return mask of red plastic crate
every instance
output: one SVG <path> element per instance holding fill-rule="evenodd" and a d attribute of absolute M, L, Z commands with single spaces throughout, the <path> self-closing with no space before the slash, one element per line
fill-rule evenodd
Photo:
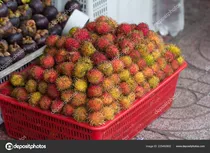
<path fill-rule="evenodd" d="M 79 123 L 72 119 L 61 115 L 52 114 L 50 111 L 43 111 L 38 108 L 29 106 L 27 103 L 19 103 L 14 99 L 0 94 L 0 101 L 2 112 L 3 117 L 8 135 L 16 139 L 37 140 L 94 140 L 127 140 L 131 139 L 135 136 L 146 127 L 154 120 L 158 118 L 161 114 L 168 110 L 172 104 L 177 82 L 180 72 L 188 66 L 185 62 L 174 74 L 162 82 L 157 88 L 153 90 L 142 98 L 136 101 L 130 109 L 122 112 L 116 116 L 114 120 L 108 122 L 104 125 L 100 127 L 92 127 L 87 124 L 83 123 Z M 0 89 L 8 87 L 8 82 L 0 85 Z"/>

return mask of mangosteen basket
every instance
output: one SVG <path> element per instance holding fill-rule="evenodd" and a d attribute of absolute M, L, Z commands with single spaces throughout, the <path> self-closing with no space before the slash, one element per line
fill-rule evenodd
<path fill-rule="evenodd" d="M 135 136 L 140 132 L 152 122 L 165 112 L 171 107 L 176 88 L 176 86 L 180 72 L 187 67 L 187 63 L 184 63 L 174 74 L 166 79 L 155 89 L 150 92 L 142 98 L 137 100 L 134 103 L 131 108 L 118 114 L 113 120 L 108 122 L 102 126 L 98 127 L 93 127 L 85 123 L 77 123 L 74 119 L 61 115 L 53 114 L 49 111 L 45 111 L 38 109 L 40 108 L 30 106 L 28 103 L 21 103 L 10 97 L 6 96 L 0 94 L 0 103 L 7 133 L 11 137 L 17 139 L 23 138 L 23 137 L 27 140 L 127 140 L 131 139 Z M 6 82 L 0 85 L 0 89 L 7 88 L 10 82 Z"/>

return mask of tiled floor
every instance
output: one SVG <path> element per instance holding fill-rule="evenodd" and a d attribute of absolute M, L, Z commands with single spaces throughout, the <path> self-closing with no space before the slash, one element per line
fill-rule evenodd
<path fill-rule="evenodd" d="M 189 64 L 189 66 L 181 75 L 177 86 L 176 97 L 172 107 L 167 113 L 163 114 L 160 118 L 156 120 L 143 131 L 135 138 L 138 140 L 195 140 L 206 139 L 210 140 L 210 36 L 210 4 L 209 0 L 195 0 L 191 1 L 187 0 L 185 2 L 185 16 L 186 20 L 185 27 L 184 31 L 180 33 L 177 37 L 169 40 L 182 48 L 184 56 Z M 3 125 L 0 128 L 0 140 L 6 140 L 11 139 L 5 134 Z"/>

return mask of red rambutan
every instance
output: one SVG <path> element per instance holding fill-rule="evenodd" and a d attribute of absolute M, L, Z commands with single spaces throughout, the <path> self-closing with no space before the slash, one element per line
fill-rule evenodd
<path fill-rule="evenodd" d="M 88 88 L 88 89 L 87 93 L 88 97 L 92 98 L 93 97 L 100 97 L 102 95 L 103 91 L 102 87 L 97 85 L 90 85 Z"/>
<path fill-rule="evenodd" d="M 88 81 L 93 84 L 98 84 L 102 82 L 103 80 L 104 75 L 103 74 L 102 72 L 96 69 L 91 69 L 93 70 L 90 70 L 87 74 Z"/>
<path fill-rule="evenodd" d="M 73 38 L 68 38 L 66 39 L 65 48 L 68 50 L 66 51 L 70 51 L 70 52 L 74 50 L 78 50 L 80 46 L 79 42 L 75 39 Z"/>
<path fill-rule="evenodd" d="M 107 60 L 106 56 L 102 53 L 98 52 L 95 52 L 91 57 L 91 59 L 95 65 L 98 65 L 106 61 L 107 61 Z"/>
<path fill-rule="evenodd" d="M 59 98 L 60 97 L 60 93 L 57 89 L 55 84 L 49 84 L 47 88 L 47 93 L 50 98 L 55 99 Z"/>
<path fill-rule="evenodd" d="M 124 68 L 125 67 L 123 62 L 122 61 L 118 59 L 114 59 L 112 62 L 112 66 L 115 73 L 117 73 L 121 72 Z"/>
<path fill-rule="evenodd" d="M 46 40 L 46 45 L 52 47 L 56 46 L 56 43 L 59 38 L 60 37 L 56 35 L 53 35 L 49 36 Z"/>
<path fill-rule="evenodd" d="M 38 66 L 33 66 L 30 71 L 30 74 L 32 77 L 33 78 L 36 80 L 42 80 L 43 79 L 43 75 L 44 71 L 43 68 L 42 68 Z"/>
<path fill-rule="evenodd" d="M 40 65 L 44 68 L 48 69 L 53 67 L 55 64 L 54 58 L 52 56 L 48 55 L 45 55 L 41 57 L 40 60 Z"/>
<path fill-rule="evenodd" d="M 58 76 L 57 72 L 53 69 L 46 69 L 44 72 L 44 76 L 43 74 L 44 78 L 43 76 L 45 82 L 51 83 L 55 83 L 56 80 Z"/>
<path fill-rule="evenodd" d="M 113 59 L 117 57 L 119 57 L 120 53 L 118 47 L 114 45 L 111 45 L 107 47 L 106 50 L 106 54 L 108 58 Z"/>

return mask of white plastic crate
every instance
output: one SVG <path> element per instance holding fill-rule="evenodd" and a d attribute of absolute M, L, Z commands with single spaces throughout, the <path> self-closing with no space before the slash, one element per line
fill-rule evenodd
<path fill-rule="evenodd" d="M 128 23 L 136 23 L 145 22 L 149 25 L 151 29 L 154 29 L 153 24 L 153 0 L 146 0 L 148 1 L 142 0 L 78 0 L 82 5 L 82 11 L 87 14 L 90 18 L 90 21 L 92 21 L 98 17 L 102 15 L 108 16 L 113 18 L 114 19 L 119 23 L 127 22 Z M 54 5 L 58 8 L 58 10 L 62 11 L 64 10 L 64 6 L 68 0 L 62 0 L 62 4 L 59 0 L 55 0 L 53 1 Z"/>

